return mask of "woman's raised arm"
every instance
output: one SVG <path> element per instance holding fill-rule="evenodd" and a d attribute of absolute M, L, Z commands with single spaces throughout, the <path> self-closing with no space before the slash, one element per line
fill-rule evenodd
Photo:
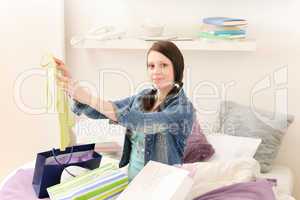
<path fill-rule="evenodd" d="M 81 86 L 80 86 L 79 82 L 75 82 L 72 78 L 70 71 L 60 59 L 54 58 L 54 59 L 57 64 L 57 69 L 61 71 L 61 75 L 57 75 L 57 79 L 59 82 L 59 86 L 74 100 L 77 106 L 77 108 L 81 106 L 83 108 L 88 112 L 89 111 L 94 113 L 94 117 L 95 116 L 97 115 L 100 119 L 101 115 L 104 119 L 104 116 L 114 121 L 116 121 L 117 120 L 113 103 L 109 101 L 106 101 L 102 99 L 92 95 L 90 91 L 89 91 L 85 88 Z M 87 107 L 83 105 L 87 105 L 89 107 Z M 102 115 L 99 114 L 101 113 Z"/>

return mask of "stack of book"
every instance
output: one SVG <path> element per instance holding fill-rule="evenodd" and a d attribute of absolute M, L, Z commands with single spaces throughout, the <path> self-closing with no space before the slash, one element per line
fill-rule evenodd
<path fill-rule="evenodd" d="M 243 19 L 236 18 L 220 17 L 211 17 L 207 18 L 204 18 L 203 21 L 199 35 L 200 38 L 212 39 L 233 40 L 238 39 L 242 39 L 246 38 L 246 32 L 245 28 L 246 28 L 248 23 L 247 20 Z"/>

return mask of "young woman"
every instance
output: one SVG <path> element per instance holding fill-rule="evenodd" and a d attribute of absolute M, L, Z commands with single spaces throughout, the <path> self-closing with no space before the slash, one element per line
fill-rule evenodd
<path fill-rule="evenodd" d="M 183 87 L 183 80 L 184 62 L 183 55 L 174 43 L 167 41 L 159 41 L 154 43 L 147 53 L 147 69 L 149 77 L 153 84 L 153 88 L 146 89 L 134 95 L 118 101 L 106 101 L 100 98 L 93 96 L 81 87 L 76 87 L 72 80 L 69 72 L 62 61 L 56 59 L 59 69 L 63 71 L 63 76 L 57 78 L 63 83 L 61 88 L 76 101 L 72 107 L 72 111 L 78 115 L 82 113 L 89 117 L 94 119 L 107 118 L 127 128 L 124 144 L 122 157 L 119 166 L 122 167 L 129 163 L 128 170 L 129 181 L 133 179 L 149 160 L 152 160 L 171 165 L 177 164 L 181 164 L 187 137 L 191 132 L 193 123 L 195 116 L 195 111 L 193 106 L 186 96 Z"/>

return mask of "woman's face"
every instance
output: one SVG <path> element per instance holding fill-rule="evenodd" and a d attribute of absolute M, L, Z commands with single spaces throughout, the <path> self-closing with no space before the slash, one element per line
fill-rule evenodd
<path fill-rule="evenodd" d="M 147 66 L 149 77 L 150 79 L 157 89 L 162 89 L 171 85 L 173 85 L 174 81 L 174 68 L 172 63 L 170 59 L 169 59 L 161 53 L 156 51 L 150 51 L 148 55 L 148 61 Z"/>

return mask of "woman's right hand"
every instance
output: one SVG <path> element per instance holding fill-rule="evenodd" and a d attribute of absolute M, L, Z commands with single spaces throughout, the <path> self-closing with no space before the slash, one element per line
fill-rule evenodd
<path fill-rule="evenodd" d="M 59 83 L 58 85 L 64 90 L 66 94 L 70 96 L 73 99 L 81 103 L 88 105 L 99 112 L 103 114 L 108 118 L 116 122 L 117 122 L 117 117 L 115 111 L 114 105 L 111 102 L 102 100 L 97 95 L 93 95 L 93 88 L 84 87 L 77 82 L 73 81 L 69 70 L 65 65 L 64 62 L 54 57 L 54 59 L 57 65 L 57 69 L 61 71 L 62 73 L 56 77 Z"/>
<path fill-rule="evenodd" d="M 57 69 L 61 71 L 63 76 L 70 79 L 72 78 L 71 75 L 70 71 L 69 70 L 65 65 L 64 62 L 59 59 L 55 57 L 53 57 L 57 65 L 57 67 L 56 65 Z"/>
<path fill-rule="evenodd" d="M 63 73 L 57 75 L 58 85 L 64 90 L 67 95 L 81 103 L 88 104 L 90 104 L 92 96 L 90 92 L 78 84 L 78 82 L 73 81 L 69 70 L 65 65 L 64 62 L 59 59 L 54 57 L 54 59 L 57 65 L 57 69 Z"/>

